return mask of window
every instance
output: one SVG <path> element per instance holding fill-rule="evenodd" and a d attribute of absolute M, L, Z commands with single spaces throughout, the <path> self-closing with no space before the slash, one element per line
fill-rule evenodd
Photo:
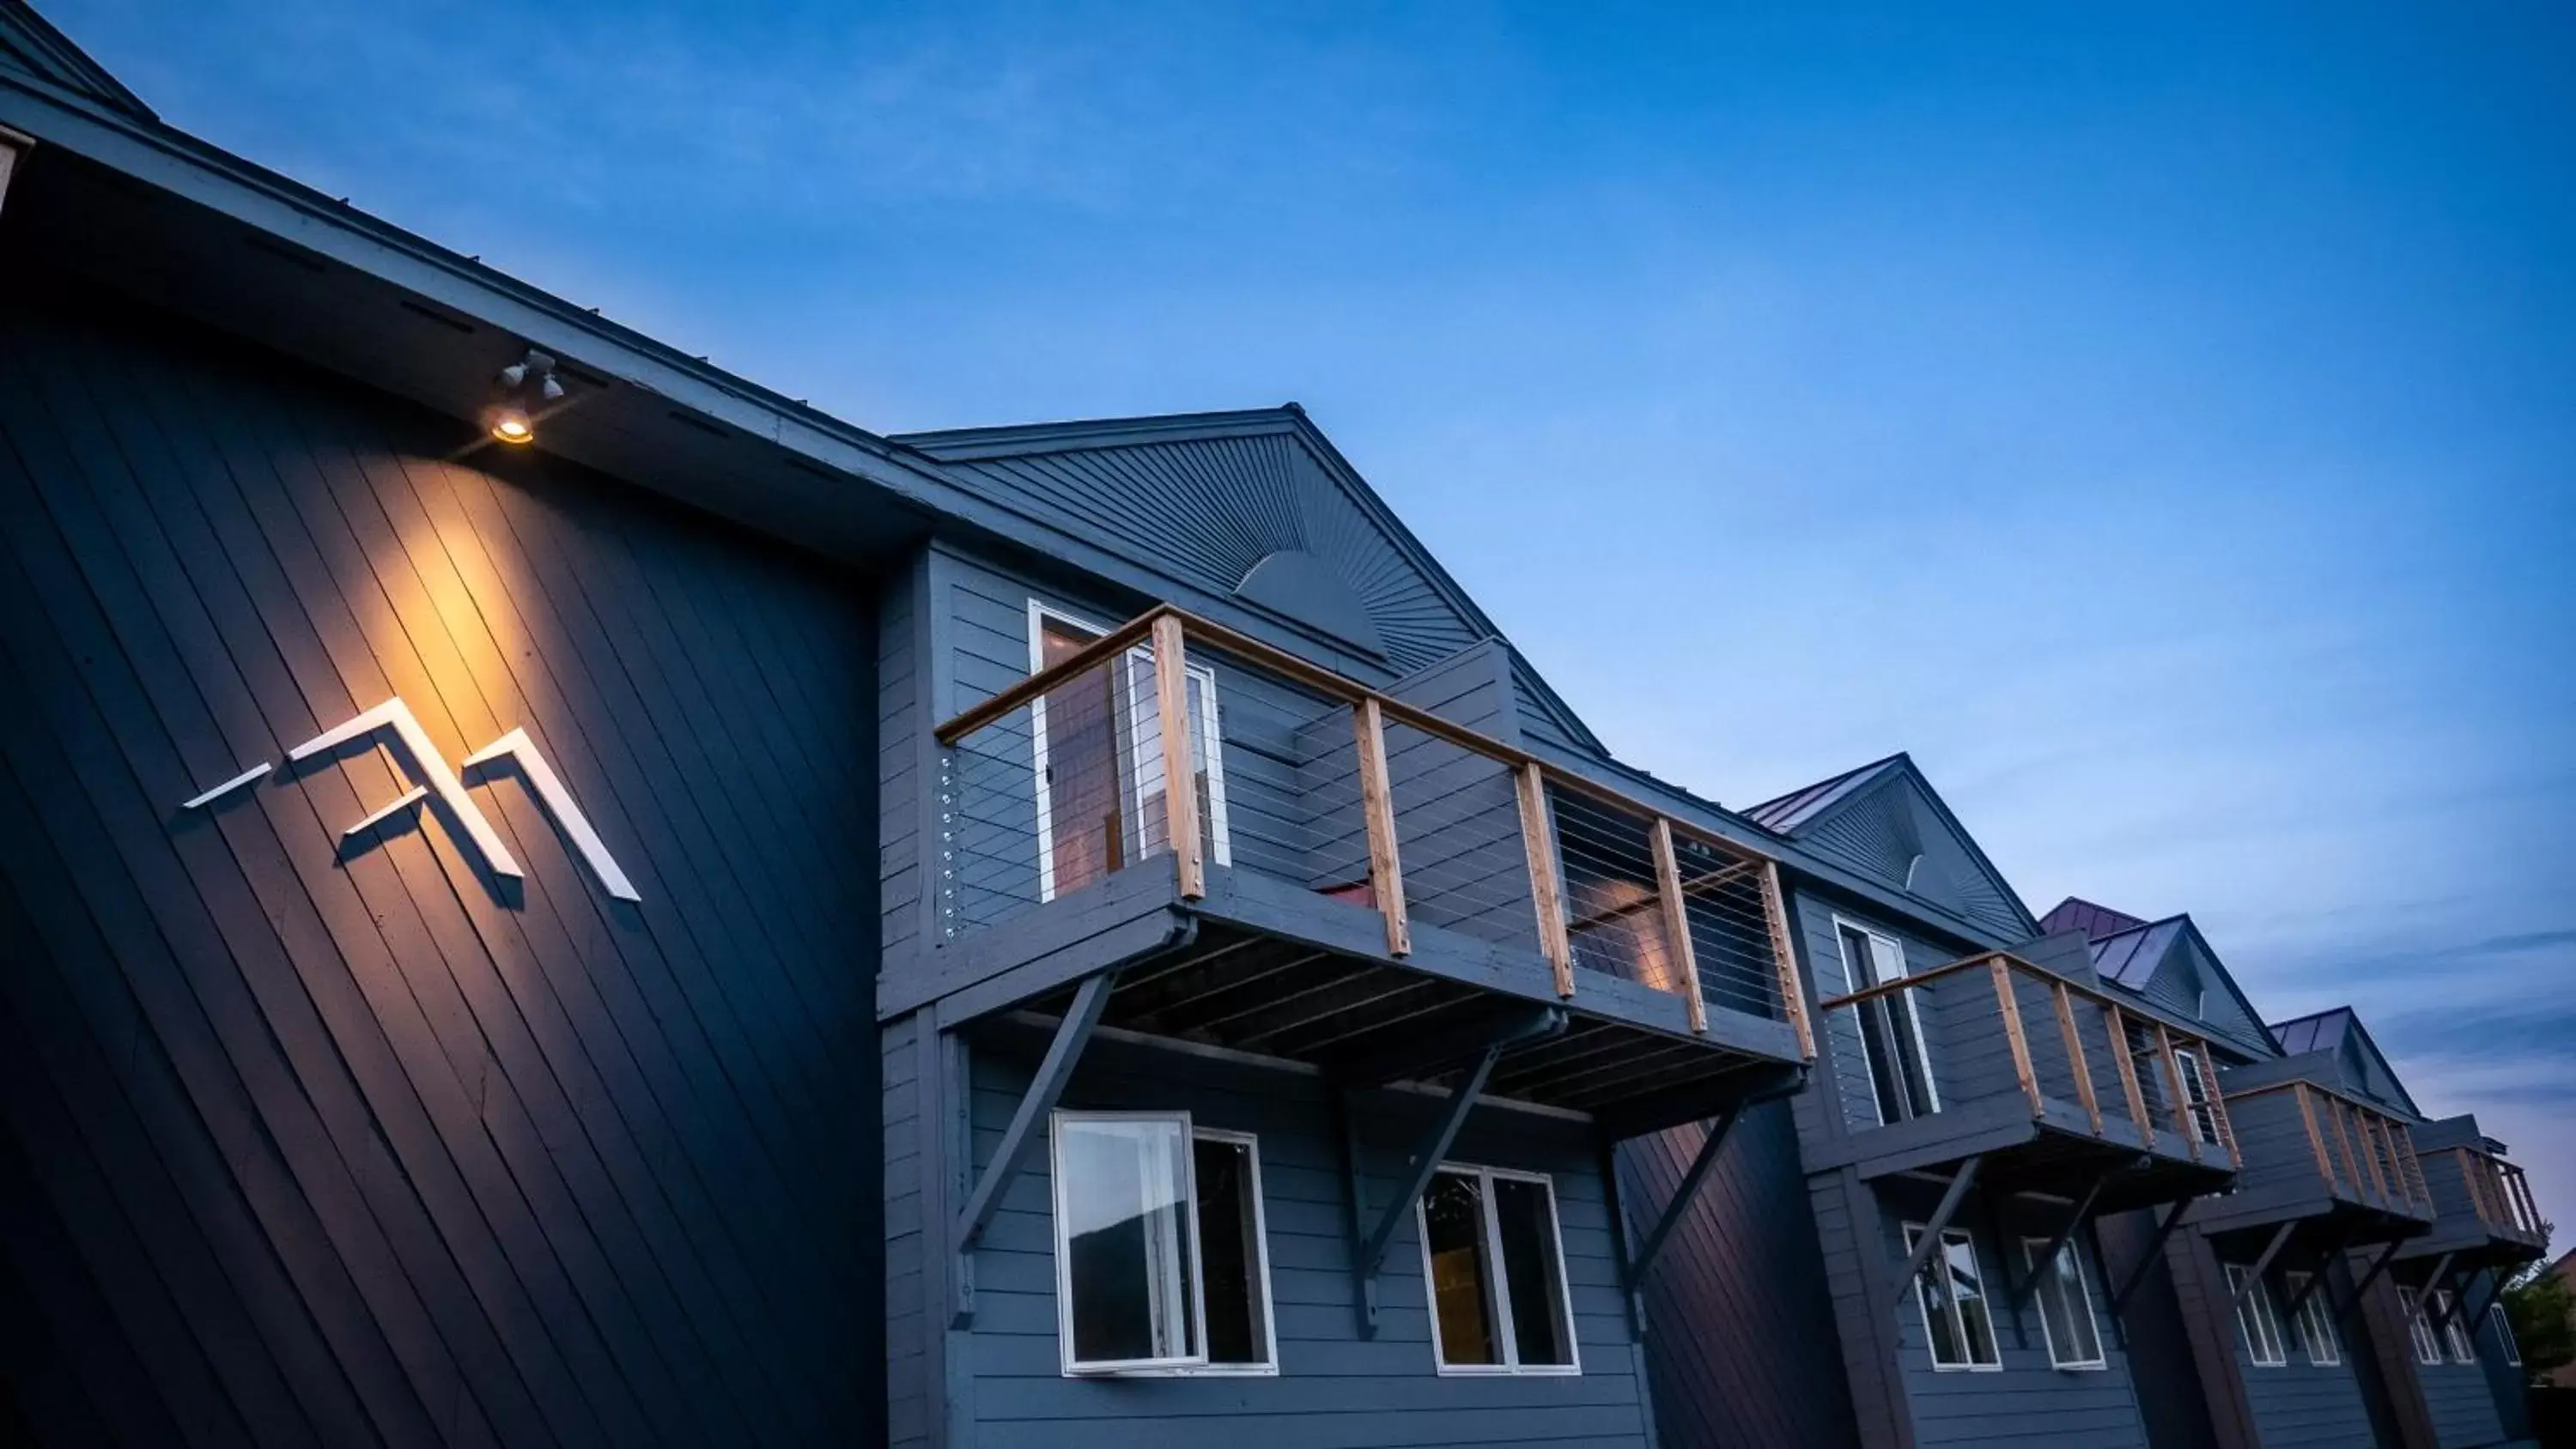
<path fill-rule="evenodd" d="M 2041 1260 L 2049 1246 L 2049 1239 L 2025 1238 L 2023 1244 L 2026 1269 L 2033 1274 L 2051 1366 L 2062 1369 L 2100 1369 L 2106 1367 L 2091 1291 L 2074 1236 L 2070 1236 L 2044 1265 Z"/>
<path fill-rule="evenodd" d="M 2430 1302 L 2434 1316 L 2440 1318 L 2443 1336 L 2448 1345 L 2450 1360 L 2458 1364 L 2470 1364 L 2476 1361 L 2473 1341 L 2468 1326 L 2456 1310 L 2454 1296 L 2449 1290 L 2436 1290 L 2431 1295 Z"/>
<path fill-rule="evenodd" d="M 1879 1123 L 1889 1124 L 1927 1115 L 1940 1109 L 1913 991 L 1898 991 L 1860 1004 L 1853 1013 L 1862 1035 L 1862 1058 L 1871 1082 Z M 1855 991 L 1900 980 L 1908 973 L 1902 945 L 1897 940 L 1837 918 L 1836 926 L 1848 990 Z"/>
<path fill-rule="evenodd" d="M 2225 1274 L 2232 1293 L 2236 1293 L 2236 1317 L 2252 1364 L 2259 1367 L 2284 1367 L 2287 1361 L 2278 1318 L 2266 1283 L 2252 1279 L 2251 1271 L 2240 1265 L 2227 1265 Z"/>
<path fill-rule="evenodd" d="M 2000 1370 L 1999 1350 L 1970 1234 L 1966 1230 L 1951 1229 L 1943 1231 L 1939 1250 L 1930 1255 L 1915 1282 L 1917 1300 L 1925 1325 L 1936 1370 Z M 1904 1225 L 1904 1241 L 1909 1255 L 1920 1245 L 1924 1230 L 1919 1224 Z"/>
<path fill-rule="evenodd" d="M 1051 1130 L 1058 1310 L 1062 1365 L 1066 1373 L 1165 1372 L 1273 1372 L 1275 1363 L 1257 1146 L 1248 1135 L 1193 1129 L 1186 1113 L 1058 1113 Z"/>
<path fill-rule="evenodd" d="M 2196 1052 L 2176 1051 L 2174 1055 L 2189 1116 L 2196 1134 L 2202 1143 L 2213 1146 L 2222 1145 L 2210 1085 L 2204 1076 L 2202 1060 Z"/>
<path fill-rule="evenodd" d="M 2329 1367 L 2340 1365 L 2340 1346 L 2331 1319 L 2323 1285 L 2312 1286 L 2313 1276 L 2305 1273 L 2289 1273 L 2284 1276 L 2285 1290 L 2295 1305 L 2294 1325 L 2307 1360 L 2312 1366 Z"/>
<path fill-rule="evenodd" d="M 2524 1366 L 2509 1318 L 2503 1303 L 2490 1305 L 2489 1317 L 2494 1329 L 2496 1338 L 2507 1364 L 2516 1367 Z"/>
<path fill-rule="evenodd" d="M 1480 1167 L 1442 1166 L 1417 1204 L 1437 1368 L 1444 1374 L 1572 1374 L 1580 1371 L 1551 1181 L 1546 1176 Z"/>
<path fill-rule="evenodd" d="M 2423 1365 L 2439 1365 L 2442 1361 L 2441 1350 L 2425 1312 L 2419 1291 L 2401 1287 L 2398 1291 L 2401 1307 L 2406 1319 L 2416 1362 Z"/>
<path fill-rule="evenodd" d="M 1081 888 L 1161 848 L 1167 841 L 1152 650 L 1140 645 L 1100 668 L 1082 671 L 1043 694 L 1031 707 L 1041 901 Z M 1187 669 L 1187 703 L 1204 856 L 1218 865 L 1230 865 L 1216 682 L 1212 669 L 1194 664 Z M 1029 606 L 1032 672 L 1058 665 L 1107 631 L 1032 600 Z"/>

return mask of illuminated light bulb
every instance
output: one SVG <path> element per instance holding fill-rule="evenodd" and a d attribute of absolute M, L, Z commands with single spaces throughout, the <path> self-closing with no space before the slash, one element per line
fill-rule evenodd
<path fill-rule="evenodd" d="M 496 413 L 490 431 L 493 438 L 505 444 L 522 445 L 532 442 L 534 435 L 533 427 L 526 413 L 518 408 L 505 408 Z"/>

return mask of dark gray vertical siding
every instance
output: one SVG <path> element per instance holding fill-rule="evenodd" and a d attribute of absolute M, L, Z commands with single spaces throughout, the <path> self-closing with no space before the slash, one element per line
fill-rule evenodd
<path fill-rule="evenodd" d="M 0 925 L 13 945 L 0 972 L 0 1270 L 31 1311 L 8 1313 L 10 1398 L 46 1432 L 162 1443 L 678 1442 L 874 1436 L 878 1322 L 875 1217 L 872 952 L 858 948 L 875 883 L 846 826 L 874 809 L 867 606 L 834 578 L 750 539 L 537 456 L 449 463 L 460 429 L 20 268 L 0 322 Z M 201 815 L 176 802 L 397 693 L 451 761 L 516 725 L 527 729 L 639 887 L 638 906 L 608 900 L 509 771 L 472 789 L 528 873 L 504 898 L 432 813 L 334 853 L 340 832 L 409 785 L 375 750 L 259 782 Z"/>
<path fill-rule="evenodd" d="M 1243 1449 L 1439 1444 L 1646 1444 L 1646 1400 L 1621 1299 L 1611 1219 L 1587 1125 L 1491 1108 L 1470 1118 L 1452 1159 L 1549 1172 L 1556 1187 L 1582 1370 L 1580 1376 L 1442 1377 L 1435 1371 L 1418 1236 L 1409 1224 L 1398 1233 L 1381 1280 L 1381 1330 L 1371 1341 L 1356 1332 L 1340 1154 L 1329 1097 L 1316 1078 L 1096 1040 L 1063 1099 L 1068 1109 L 1189 1110 L 1198 1124 L 1258 1134 L 1281 1372 L 1277 1377 L 1070 1379 L 1059 1372 L 1049 1162 L 1042 1148 L 1008 1190 L 975 1260 L 976 1316 L 951 1376 L 971 1398 L 974 1443 L 982 1449 L 1199 1446 L 1218 1441 Z M 1370 1205 L 1381 1211 L 1439 1102 L 1414 1093 L 1379 1093 L 1368 1102 L 1362 1128 Z M 974 1157 L 980 1173 L 1020 1097 L 1038 1046 L 1026 1050 L 977 1047 L 972 1054 Z"/>
<path fill-rule="evenodd" d="M 1789 1103 L 1775 1102 L 1755 1109 L 1734 1128 L 1716 1167 L 1668 1241 L 1643 1287 L 1648 1321 L 1647 1348 L 1661 1442 L 1670 1449 L 1742 1446 L 1819 1449 L 1859 1442 L 1828 1297 L 1823 1253 L 1809 1208 Z M 1705 1140 L 1705 1129 L 1694 1125 L 1633 1141 L 1619 1151 L 1621 1199 L 1637 1237 L 1658 1219 Z"/>
<path fill-rule="evenodd" d="M 2120 1322 L 2149 1442 L 2156 1449 L 2245 1449 L 2240 1377 L 2230 1369 L 2223 1343 L 2213 1344 L 2216 1335 L 2202 1330 L 2199 1304 L 2187 1318 L 2181 1299 L 2176 1261 L 2205 1248 L 2196 1239 L 2176 1241 L 2146 1273 Z M 2153 1239 L 2159 1208 L 2112 1215 L 2098 1221 L 2097 1233 L 2109 1283 L 2127 1283 Z M 2222 1439 L 2217 1420 L 2223 1415 L 2229 1428 Z"/>
<path fill-rule="evenodd" d="M 925 1296 L 926 1256 L 937 1236 L 934 1224 L 926 1222 L 922 1184 L 924 1133 L 920 1111 L 919 1078 L 924 1059 L 920 1036 L 925 1016 L 917 1012 L 886 1024 L 881 1037 L 884 1207 L 883 1213 L 886 1326 L 887 1441 L 895 1446 L 927 1443 L 929 1419 L 939 1408 L 925 1336 L 934 1320 Z"/>

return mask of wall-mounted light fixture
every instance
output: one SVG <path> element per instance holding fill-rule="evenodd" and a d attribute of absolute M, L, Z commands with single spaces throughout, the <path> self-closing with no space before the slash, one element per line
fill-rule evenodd
<path fill-rule="evenodd" d="M 551 404 L 564 399 L 565 389 L 555 374 L 556 360 L 550 355 L 531 347 L 520 360 L 502 369 L 496 379 L 501 395 L 487 414 L 487 425 L 492 439 L 513 446 L 534 442 L 536 420 L 526 404 L 530 393 L 538 404 Z"/>

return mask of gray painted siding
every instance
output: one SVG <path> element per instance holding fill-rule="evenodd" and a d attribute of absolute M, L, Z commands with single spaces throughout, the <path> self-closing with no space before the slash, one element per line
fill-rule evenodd
<path fill-rule="evenodd" d="M 929 1422 L 941 1403 L 932 1385 L 924 1332 L 931 1320 L 924 1292 L 926 1243 L 922 1186 L 923 1168 L 919 1084 L 922 1056 L 918 1035 L 925 1015 L 916 1013 L 886 1024 L 881 1033 L 883 1216 L 886 1317 L 886 1381 L 888 1442 L 896 1447 L 929 1443 Z"/>
<path fill-rule="evenodd" d="M 2193 1292 L 2210 1294 L 2210 1301 L 2195 1306 L 2221 1332 L 2242 1386 L 2260 1449 L 2329 1449 L 2373 1443 L 2373 1431 L 2357 1374 L 2369 1345 L 2352 1342 L 2346 1325 L 2332 1325 L 2341 1350 L 2341 1364 L 2323 1367 L 2309 1361 L 2287 1312 L 2289 1296 L 2282 1271 L 2275 1269 L 2268 1284 L 2284 1337 L 2286 1365 L 2257 1366 L 2234 1315 L 2224 1267 L 2231 1260 L 2249 1267 L 2254 1249 L 2241 1256 L 2211 1254 L 2206 1261 L 2219 1272 L 2205 1284 L 2194 1280 Z"/>
<path fill-rule="evenodd" d="M 2439 1366 L 2416 1364 L 2416 1370 L 2440 1449 L 2479 1449 L 2508 1442 L 2485 1371 L 2478 1363 L 2456 1364 L 2447 1359 Z"/>
<path fill-rule="evenodd" d="M 1238 1448 L 1455 1444 L 1641 1445 L 1649 1441 L 1644 1386 L 1624 1309 L 1609 1213 L 1587 1127 L 1524 1114 L 1488 1111 L 1471 1118 L 1452 1158 L 1550 1172 L 1556 1184 L 1583 1371 L 1579 1377 L 1445 1378 L 1435 1373 L 1418 1243 L 1409 1223 L 1397 1236 L 1381 1280 L 1381 1331 L 1373 1341 L 1357 1335 L 1339 1154 L 1329 1100 L 1317 1079 L 1103 1040 L 1094 1044 L 1064 1098 L 1067 1108 L 1191 1110 L 1197 1123 L 1258 1134 L 1281 1364 L 1279 1376 L 1072 1380 L 1059 1374 L 1048 1162 L 1042 1149 L 1008 1191 L 976 1263 L 977 1315 L 950 1376 L 971 1399 L 971 1444 L 987 1449 L 1027 1446 L 1202 1446 L 1218 1440 Z M 1392 1092 L 1373 1097 L 1364 1115 L 1370 1206 L 1383 1209 L 1410 1144 L 1420 1139 L 1436 1101 Z M 1038 1046 L 976 1049 L 972 1057 L 974 1149 L 979 1173 L 1017 1102 Z"/>

